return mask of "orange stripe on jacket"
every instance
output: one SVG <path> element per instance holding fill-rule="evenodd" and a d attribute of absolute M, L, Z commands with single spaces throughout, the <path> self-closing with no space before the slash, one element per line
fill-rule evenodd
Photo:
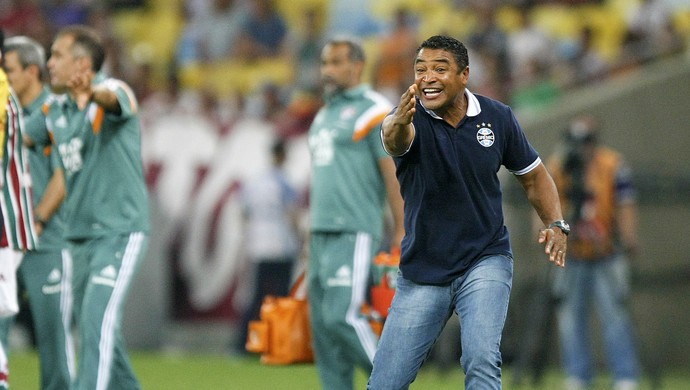
<path fill-rule="evenodd" d="M 356 143 L 367 136 L 370 132 L 377 124 L 381 123 L 388 113 L 387 112 L 383 112 L 376 116 L 372 117 L 372 119 L 360 128 L 356 129 L 353 135 L 353 139 Z"/>
<path fill-rule="evenodd" d="M 97 105 L 97 108 L 94 115 L 93 116 L 92 123 L 92 127 L 94 134 L 99 134 L 101 129 L 104 117 L 104 109 L 100 106 Z"/>

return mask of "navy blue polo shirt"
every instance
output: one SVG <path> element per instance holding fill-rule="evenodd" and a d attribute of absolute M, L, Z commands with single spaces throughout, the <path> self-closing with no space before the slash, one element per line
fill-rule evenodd
<path fill-rule="evenodd" d="M 502 208 L 502 194 L 498 174 L 502 165 L 516 175 L 525 174 L 542 163 L 535 149 L 531 146 L 510 107 L 498 101 L 465 91 L 468 101 L 468 113 L 456 129 L 430 110 L 425 109 L 419 100 L 413 120 L 415 135 L 409 150 L 401 156 L 394 156 L 404 204 L 404 220 L 406 233 L 401 246 L 401 272 L 405 278 L 421 284 L 446 284 L 465 273 L 468 268 L 487 255 L 502 254 L 512 256 L 508 232 L 505 226 Z"/>

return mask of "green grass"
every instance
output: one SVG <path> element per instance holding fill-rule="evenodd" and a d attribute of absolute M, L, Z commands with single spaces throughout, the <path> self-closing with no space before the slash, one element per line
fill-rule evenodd
<path fill-rule="evenodd" d="M 266 366 L 259 363 L 258 357 L 237 358 L 215 355 L 166 354 L 136 351 L 131 353 L 132 362 L 144 390 L 218 390 L 231 389 L 304 390 L 320 388 L 316 371 L 314 365 Z M 10 389 L 39 390 L 38 363 L 35 352 L 15 352 L 10 355 Z M 443 373 L 433 366 L 422 369 L 411 388 L 441 390 L 462 388 L 463 376 L 459 368 Z M 556 370 L 549 371 L 538 386 L 527 384 L 516 386 L 511 381 L 511 370 L 509 366 L 504 371 L 504 389 L 526 390 L 541 389 L 548 390 L 561 388 L 562 378 Z M 690 389 L 690 372 L 665 373 L 660 390 L 681 390 Z M 356 375 L 356 389 L 366 389 L 366 378 L 361 372 Z M 594 390 L 607 389 L 607 378 L 599 378 Z M 641 390 L 653 388 L 646 381 Z"/>

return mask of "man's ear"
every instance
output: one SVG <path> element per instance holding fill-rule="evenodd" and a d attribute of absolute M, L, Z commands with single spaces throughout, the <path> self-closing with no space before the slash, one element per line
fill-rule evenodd
<path fill-rule="evenodd" d="M 461 73 L 461 77 L 462 77 L 465 83 L 467 83 L 469 79 L 470 70 L 469 66 L 468 66 L 464 68 L 464 69 Z"/>
<path fill-rule="evenodd" d="M 31 72 L 32 75 L 36 76 L 36 78 L 39 78 L 40 76 L 40 70 L 39 66 L 35 64 L 32 64 L 27 67 L 27 69 L 30 73 Z"/>
<path fill-rule="evenodd" d="M 86 56 L 82 56 L 77 59 L 78 66 L 80 71 L 83 72 L 87 72 L 91 70 L 92 70 L 92 59 Z"/>
<path fill-rule="evenodd" d="M 355 64 L 357 72 L 360 76 L 361 78 L 364 74 L 365 68 L 365 62 L 363 61 L 356 61 Z"/>

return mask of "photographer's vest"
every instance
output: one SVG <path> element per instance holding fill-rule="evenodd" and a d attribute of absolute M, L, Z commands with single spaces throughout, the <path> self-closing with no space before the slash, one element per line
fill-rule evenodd
<path fill-rule="evenodd" d="M 616 192 L 617 174 L 621 161 L 619 154 L 608 148 L 598 147 L 593 158 L 588 164 L 585 176 L 585 191 L 586 195 L 580 211 L 580 218 L 571 222 L 571 233 L 568 238 L 568 253 L 574 258 L 585 260 L 597 260 L 611 255 L 615 252 L 616 228 L 615 224 L 617 196 Z M 553 159 L 549 165 L 549 169 L 557 186 L 564 215 L 573 215 L 572 202 L 566 197 L 571 191 L 572 181 L 570 175 L 563 171 L 561 159 Z"/>

